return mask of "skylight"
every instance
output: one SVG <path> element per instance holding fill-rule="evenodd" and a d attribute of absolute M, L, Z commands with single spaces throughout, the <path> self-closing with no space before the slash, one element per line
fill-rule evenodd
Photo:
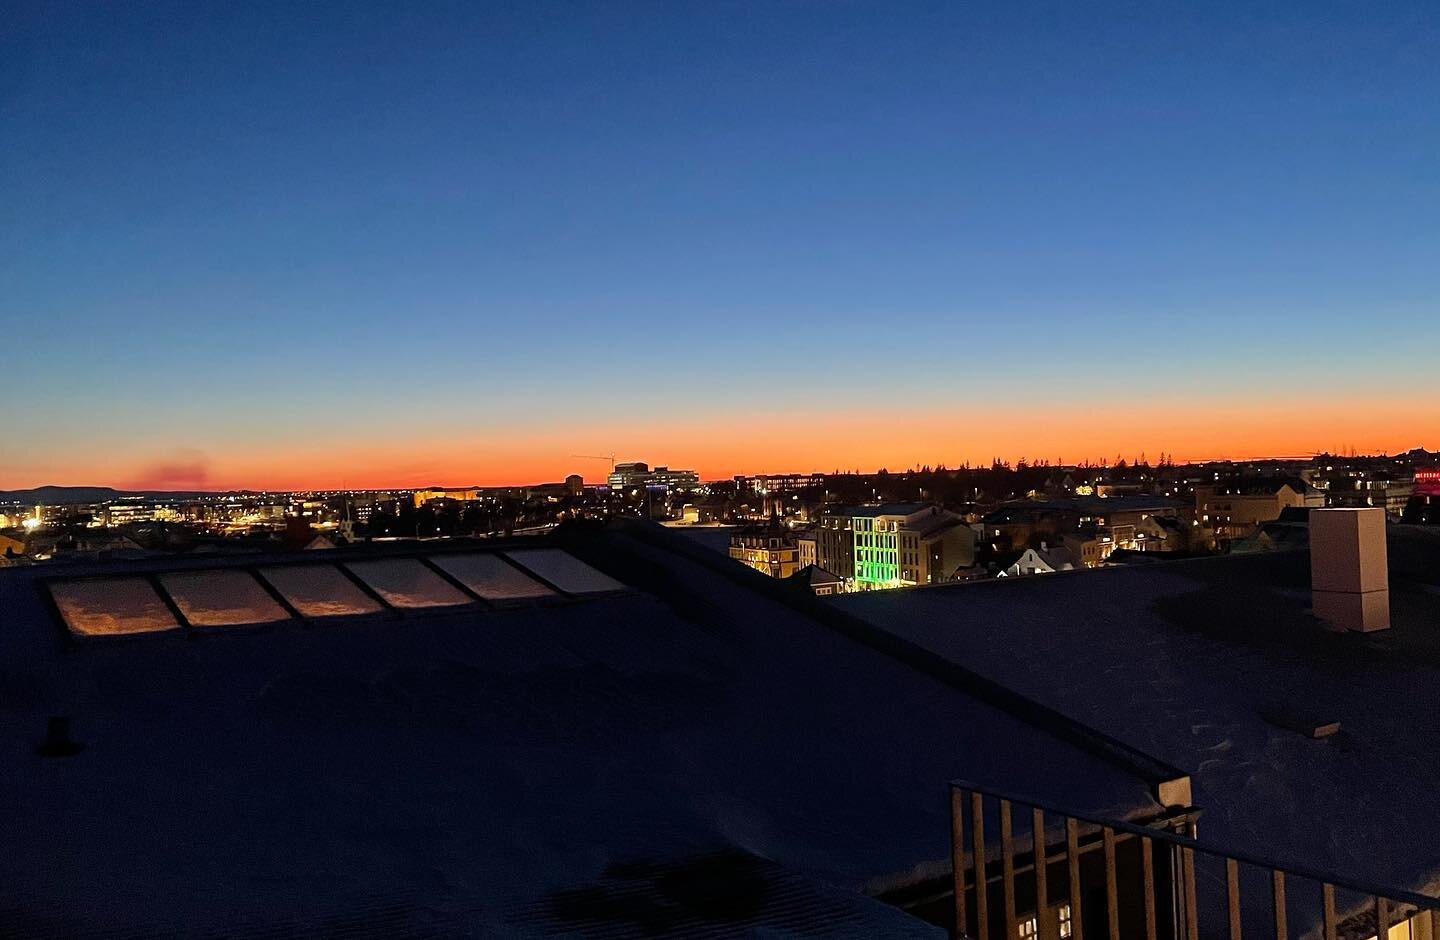
<path fill-rule="evenodd" d="M 170 610 L 146 579 L 131 577 L 57 582 L 50 584 L 51 594 L 68 628 L 78 635 L 117 635 L 158 632 L 177 629 L 179 625 Z"/>
<path fill-rule="evenodd" d="M 383 608 L 333 565 L 309 564 L 270 567 L 261 569 L 260 574 L 304 617 L 321 617 L 375 613 Z"/>
<path fill-rule="evenodd" d="M 192 626 L 204 627 L 267 623 L 288 619 L 290 616 L 248 572 L 236 570 L 205 570 L 160 574 L 160 583 Z"/>
<path fill-rule="evenodd" d="M 528 549 L 505 552 L 507 556 L 548 583 L 567 593 L 580 594 L 624 590 L 624 585 L 559 549 Z"/>
<path fill-rule="evenodd" d="M 555 595 L 553 590 L 530 577 L 495 554 L 456 554 L 434 556 L 429 560 L 485 600 L 512 600 Z"/>
<path fill-rule="evenodd" d="M 349 562 L 346 567 L 395 608 L 416 608 L 457 605 L 470 603 L 471 599 L 415 558 L 395 558 Z"/>

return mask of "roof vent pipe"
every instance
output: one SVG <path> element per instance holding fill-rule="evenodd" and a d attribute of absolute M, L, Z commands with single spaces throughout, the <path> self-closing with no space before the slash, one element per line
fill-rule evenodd
<path fill-rule="evenodd" d="M 1309 515 L 1313 613 L 1319 618 L 1347 630 L 1366 632 L 1388 629 L 1390 625 L 1388 568 L 1384 510 L 1379 508 L 1328 508 L 1312 510 Z"/>

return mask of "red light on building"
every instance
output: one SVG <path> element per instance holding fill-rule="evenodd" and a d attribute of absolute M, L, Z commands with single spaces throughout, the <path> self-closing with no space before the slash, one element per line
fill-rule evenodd
<path fill-rule="evenodd" d="M 1440 469 L 1435 470 L 1417 470 L 1414 475 L 1415 495 L 1440 496 Z"/>

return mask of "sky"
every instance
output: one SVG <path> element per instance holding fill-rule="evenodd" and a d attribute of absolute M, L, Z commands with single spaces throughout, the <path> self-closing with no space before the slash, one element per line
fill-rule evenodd
<path fill-rule="evenodd" d="M 163 489 L 368 487 L 518 483 L 606 473 L 602 454 L 725 475 L 1035 459 L 1204 458 L 1440 447 L 1440 8 L 1433 0 L 1169 3 L 622 2 L 0 3 L 0 488 L 57 483 Z"/>

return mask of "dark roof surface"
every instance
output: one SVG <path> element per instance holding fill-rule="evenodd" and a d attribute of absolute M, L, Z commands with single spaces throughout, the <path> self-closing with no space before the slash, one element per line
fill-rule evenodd
<path fill-rule="evenodd" d="M 0 870 L 0 934 L 157 934 L 545 935 L 593 928 L 620 937 L 666 932 L 796 933 L 800 924 L 856 937 L 932 931 L 858 894 L 948 871 L 947 780 L 962 776 L 1116 814 L 1154 811 L 1145 782 L 1129 767 L 990 703 L 996 692 L 975 693 L 848 633 L 810 592 L 771 580 L 656 526 L 555 541 L 629 585 L 629 591 L 500 608 L 478 605 L 70 645 L 45 595 L 46 576 L 240 565 L 236 560 L 0 570 L 0 659 L 4 664 L 1 799 L 6 811 Z M 69 758 L 39 758 L 34 751 L 51 715 L 69 715 L 83 751 Z M 680 873 L 724 869 L 746 888 L 723 905 L 697 897 Z M 243 564 L 358 557 L 359 549 L 243 559 Z"/>
<path fill-rule="evenodd" d="M 1195 803 L 1204 810 L 1201 840 L 1396 887 L 1440 893 L 1440 815 L 1434 808 L 1435 760 L 1440 744 L 1440 530 L 1390 527 L 1392 630 L 1367 635 L 1334 632 L 1312 617 L 1308 551 L 1199 559 L 996 581 L 844 596 L 827 602 L 1041 701 L 1193 774 Z M 1341 722 L 1341 733 L 1314 741 L 1265 719 L 1278 707 Z"/>

